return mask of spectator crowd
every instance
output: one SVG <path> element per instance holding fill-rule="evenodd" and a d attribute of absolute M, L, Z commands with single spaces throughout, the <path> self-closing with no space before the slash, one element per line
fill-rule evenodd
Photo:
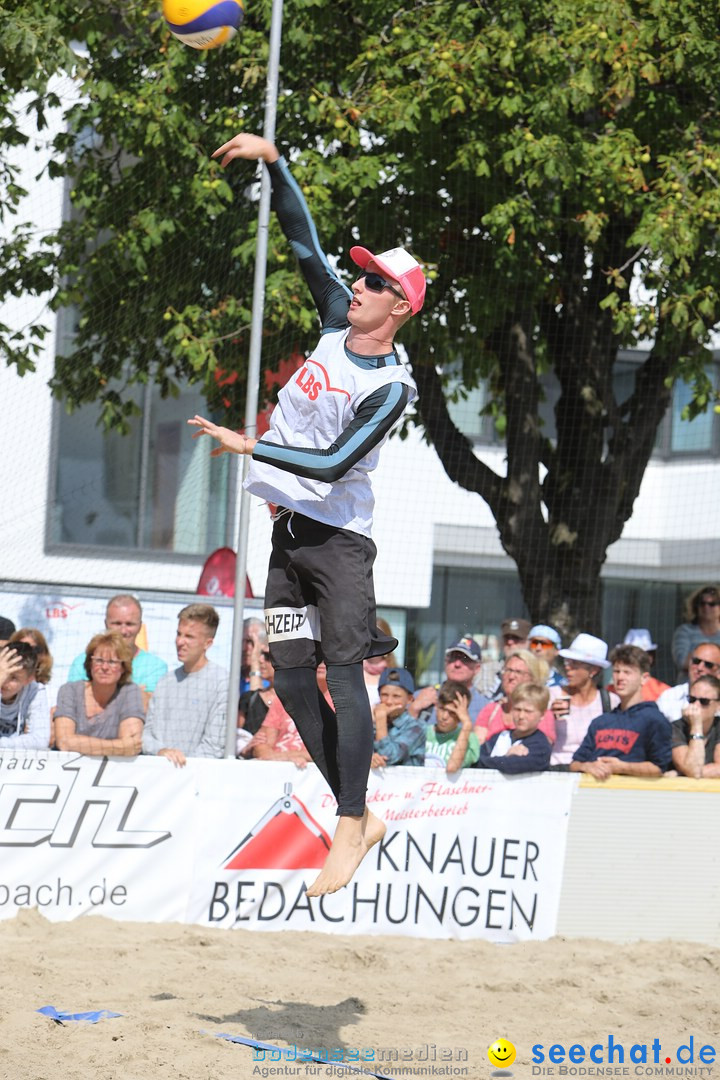
<path fill-rule="evenodd" d="M 464 768 L 493 769 L 508 775 L 555 771 L 585 772 L 602 782 L 614 775 L 637 777 L 681 775 L 697 779 L 720 777 L 720 588 L 710 585 L 696 590 L 687 600 L 685 620 L 674 632 L 671 649 L 677 673 L 675 686 L 666 685 L 652 674 L 657 648 L 649 629 L 633 627 L 614 648 L 593 634 L 580 631 L 566 646 L 556 627 L 510 616 L 501 622 L 502 656 L 499 662 L 486 660 L 475 637 L 467 633 L 444 649 L 444 681 L 418 687 L 412 672 L 400 666 L 394 654 L 365 662 L 365 685 L 373 711 L 374 733 L 372 768 L 381 770 L 399 765 L 443 768 L 450 775 Z M 190 603 L 178 613 L 175 667 L 139 646 L 143 609 L 135 596 L 120 593 L 108 602 L 104 624 L 73 662 L 52 709 L 46 692 L 54 663 L 43 634 L 35 627 L 18 628 L 0 616 L 0 750 L 56 749 L 97 756 L 156 755 L 181 769 L 193 757 L 221 758 L 225 755 L 229 673 L 208 657 L 220 622 L 218 613 L 209 603 Z M 272 654 L 262 620 L 254 618 L 244 624 L 241 682 L 237 690 L 237 758 L 288 761 L 303 769 L 311 760 L 294 723 L 275 692 Z M 317 670 L 317 692 L 333 707 L 322 663 Z"/>

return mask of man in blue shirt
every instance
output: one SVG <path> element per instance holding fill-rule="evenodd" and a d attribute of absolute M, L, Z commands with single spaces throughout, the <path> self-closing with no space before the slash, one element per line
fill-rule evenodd
<path fill-rule="evenodd" d="M 117 631 L 131 646 L 133 651 L 132 672 L 132 680 L 143 691 L 144 703 L 147 707 L 148 696 L 153 693 L 158 681 L 168 672 L 168 665 L 161 658 L 138 647 L 135 641 L 142 628 L 142 609 L 139 601 L 131 594 L 120 594 L 111 598 L 107 605 L 105 622 L 106 630 Z M 67 682 L 86 680 L 85 663 L 86 656 L 84 652 L 74 659 L 68 674 Z"/>
<path fill-rule="evenodd" d="M 651 663 L 648 654 L 636 646 L 622 645 L 613 650 L 611 657 L 614 689 L 620 698 L 620 704 L 610 712 L 601 714 L 591 722 L 586 735 L 570 763 L 570 771 L 586 772 L 603 781 L 612 775 L 641 776 L 658 776 L 671 767 L 671 727 L 655 703 L 642 700 L 642 688 L 649 676 Z"/>

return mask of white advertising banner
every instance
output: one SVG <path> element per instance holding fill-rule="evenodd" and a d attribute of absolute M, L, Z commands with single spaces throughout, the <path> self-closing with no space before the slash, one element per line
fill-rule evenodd
<path fill-rule="evenodd" d="M 252 774 L 242 771 L 237 779 L 227 776 L 224 790 L 209 771 L 200 782 L 203 844 L 197 855 L 189 922 L 260 929 L 328 930 L 347 934 L 386 934 L 436 938 L 479 938 L 499 942 L 546 938 L 554 935 L 562 880 L 568 816 L 576 780 L 567 774 L 508 779 L 494 772 L 467 769 L 450 779 L 443 770 L 398 767 L 371 774 L 367 804 L 388 826 L 384 839 L 369 853 L 347 889 L 309 901 L 304 892 L 322 866 L 334 829 L 336 805 L 316 769 L 257 762 Z"/>
<path fill-rule="evenodd" d="M 164 759 L 130 760 L 82 757 L 75 754 L 54 752 L 41 753 L 1 751 L 0 756 L 0 917 L 13 916 L 20 907 L 35 907 L 50 920 L 61 921 L 89 913 L 136 921 L 185 921 L 186 897 L 191 883 L 196 821 L 192 811 L 196 798 L 193 770 L 171 770 Z"/>
<path fill-rule="evenodd" d="M 499 942 L 549 938 L 555 933 L 571 800 L 578 780 L 567 775 L 507 778 L 493 772 L 466 770 L 451 779 L 442 770 L 401 767 L 371 774 L 368 805 L 387 825 L 386 837 L 370 851 L 349 886 L 330 896 L 309 900 L 304 892 L 323 864 L 334 832 L 336 804 L 316 769 L 278 763 L 193 760 L 179 770 L 163 758 L 95 759 L 60 753 L 22 755 L 0 752 L 0 918 L 12 917 L 21 907 L 36 907 L 51 920 L 67 920 L 87 912 L 132 921 L 170 921 L 270 931 L 288 929 L 348 934 L 386 934 L 433 938 L 479 938 Z"/>

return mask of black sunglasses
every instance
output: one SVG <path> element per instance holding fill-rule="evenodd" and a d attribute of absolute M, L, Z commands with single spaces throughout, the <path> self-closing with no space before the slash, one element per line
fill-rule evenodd
<path fill-rule="evenodd" d="M 368 271 L 362 271 L 358 276 L 358 280 L 364 278 L 366 287 L 371 291 L 376 293 L 380 293 L 385 289 L 389 289 L 394 295 L 403 300 L 407 298 L 398 290 L 381 276 L 376 273 Z"/>
<path fill-rule="evenodd" d="M 719 699 L 715 698 L 697 697 L 692 695 L 688 695 L 688 701 L 690 704 L 699 703 L 702 707 L 706 707 L 712 703 L 716 703 Z"/>
<path fill-rule="evenodd" d="M 696 666 L 702 666 L 712 671 L 718 667 L 718 664 L 698 657 L 692 657 L 690 663 Z"/>

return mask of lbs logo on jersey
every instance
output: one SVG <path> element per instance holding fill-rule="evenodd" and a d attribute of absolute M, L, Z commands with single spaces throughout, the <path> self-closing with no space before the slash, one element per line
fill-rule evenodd
<path fill-rule="evenodd" d="M 316 401 L 321 391 L 343 394 L 350 400 L 350 395 L 347 390 L 330 385 L 328 372 L 320 363 L 311 359 L 306 362 L 295 377 L 295 381 L 299 387 L 308 397 L 312 401 Z M 314 370 L 310 370 L 311 365 Z"/>

